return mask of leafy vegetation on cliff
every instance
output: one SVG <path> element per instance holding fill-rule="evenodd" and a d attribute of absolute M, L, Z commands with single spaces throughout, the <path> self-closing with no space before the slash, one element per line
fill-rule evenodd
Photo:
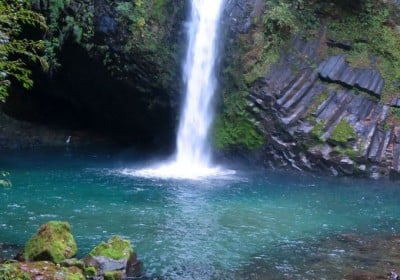
<path fill-rule="evenodd" d="M 32 27 L 44 30 L 47 28 L 43 17 L 39 14 L 30 10 L 30 3 L 26 0 L 21 1 L 5 0 L 0 2 L 0 101 L 4 101 L 8 93 L 9 86 L 15 81 L 21 84 L 26 89 L 33 87 L 33 82 L 31 78 L 31 71 L 28 65 L 31 63 L 40 63 L 45 68 L 48 66 L 42 56 L 42 52 L 44 45 L 43 41 L 29 38 L 24 32 L 25 28 Z"/>
<path fill-rule="evenodd" d="M 248 109 L 247 100 L 252 85 L 267 72 L 270 66 L 278 60 L 282 49 L 292 35 L 300 30 L 304 30 L 317 24 L 317 19 L 308 6 L 302 6 L 303 1 L 271 0 L 266 2 L 260 13 L 255 13 L 252 19 L 252 25 L 248 33 L 238 35 L 234 46 L 227 50 L 224 74 L 224 86 L 223 99 L 219 115 L 215 123 L 213 136 L 216 147 L 224 150 L 235 149 L 235 147 L 243 147 L 249 150 L 260 148 L 264 143 L 264 133 Z"/>
<path fill-rule="evenodd" d="M 392 98 L 396 97 L 400 90 L 400 50 L 398 46 L 400 45 L 400 34 L 396 26 L 400 21 L 400 17 L 395 13 L 398 9 L 388 2 L 378 1 L 372 1 L 370 0 L 365 2 L 360 11 L 349 15 L 342 16 L 336 19 L 331 19 L 328 23 L 328 36 L 337 40 L 352 42 L 352 47 L 350 51 L 346 52 L 348 61 L 355 67 L 362 67 L 366 68 L 370 67 L 378 69 L 385 80 L 385 85 L 382 97 L 384 102 L 390 102 Z M 336 48 L 335 52 L 342 52 Z"/>

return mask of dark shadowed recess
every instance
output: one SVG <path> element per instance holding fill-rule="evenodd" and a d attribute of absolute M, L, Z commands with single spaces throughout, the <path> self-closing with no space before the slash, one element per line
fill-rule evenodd
<path fill-rule="evenodd" d="M 35 87 L 31 93 L 21 93 L 21 90 L 15 89 L 10 94 L 4 107 L 6 113 L 15 118 L 67 129 L 77 129 L 91 131 L 98 133 L 120 144 L 150 148 L 156 147 L 166 149 L 172 148 L 175 131 L 175 118 L 171 107 L 168 93 L 151 89 L 151 92 L 142 93 L 137 88 L 149 88 L 149 85 L 127 79 L 122 81 L 114 78 L 107 72 L 102 62 L 92 59 L 83 48 L 73 43 L 67 43 L 63 47 L 59 60 L 61 67 L 51 76 L 40 74 L 40 71 L 35 71 Z"/>

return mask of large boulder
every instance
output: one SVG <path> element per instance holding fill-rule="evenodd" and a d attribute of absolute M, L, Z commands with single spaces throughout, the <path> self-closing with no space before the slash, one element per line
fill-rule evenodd
<path fill-rule="evenodd" d="M 41 226 L 38 231 L 27 243 L 24 249 L 23 255 L 26 260 L 31 261 L 50 261 L 55 263 L 59 263 L 68 258 L 75 256 L 77 252 L 77 246 L 71 231 L 70 223 L 59 221 L 51 221 Z"/>

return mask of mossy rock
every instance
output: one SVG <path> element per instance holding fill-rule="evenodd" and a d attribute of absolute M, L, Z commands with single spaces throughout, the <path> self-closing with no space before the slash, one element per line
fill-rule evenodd
<path fill-rule="evenodd" d="M 121 280 L 123 279 L 123 275 L 122 271 L 109 271 L 104 274 L 104 280 Z"/>
<path fill-rule="evenodd" d="M 68 267 L 68 268 L 57 266 L 54 263 L 46 261 L 41 261 L 39 262 L 25 262 L 6 264 L 0 265 L 0 280 L 28 280 L 33 279 L 52 280 L 56 279 L 73 280 L 86 280 L 80 268 L 76 267 Z"/>
<path fill-rule="evenodd" d="M 96 268 L 92 266 L 89 266 L 84 269 L 84 273 L 87 278 L 92 277 L 97 275 L 97 272 Z"/>
<path fill-rule="evenodd" d="M 24 249 L 24 258 L 29 261 L 51 261 L 55 263 L 59 263 L 65 259 L 74 257 L 77 252 L 77 246 L 71 231 L 70 223 L 58 221 L 51 221 L 41 226 L 38 231 L 27 243 Z"/>
<path fill-rule="evenodd" d="M 105 242 L 100 243 L 100 244 L 93 249 L 89 254 L 89 256 L 93 257 L 98 256 L 102 256 L 110 258 L 114 260 L 118 260 L 127 259 L 129 258 L 130 254 L 134 252 L 131 246 L 131 245 L 130 241 L 123 239 L 118 236 L 114 236 L 109 239 L 107 243 Z"/>
<path fill-rule="evenodd" d="M 20 269 L 16 264 L 9 263 L 7 264 L 1 264 L 0 267 L 0 280 L 29 280 L 31 279 L 30 275 L 26 272 Z"/>
<path fill-rule="evenodd" d="M 87 278 L 83 275 L 82 270 L 78 269 L 80 268 L 74 267 L 69 267 L 71 268 L 66 268 L 62 269 L 65 271 L 65 280 L 84 280 Z"/>
<path fill-rule="evenodd" d="M 353 127 L 344 119 L 342 119 L 336 126 L 332 132 L 329 138 L 329 140 L 333 141 L 335 143 L 343 145 L 347 143 L 347 142 L 356 138 L 356 134 Z"/>

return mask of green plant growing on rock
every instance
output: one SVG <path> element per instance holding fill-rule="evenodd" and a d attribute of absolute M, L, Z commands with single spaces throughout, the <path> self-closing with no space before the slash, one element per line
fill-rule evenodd
<path fill-rule="evenodd" d="M 326 121 L 322 120 L 315 124 L 315 125 L 312 129 L 310 133 L 314 138 L 316 140 L 320 142 L 321 142 L 325 141 L 322 139 L 323 133 L 323 131 L 325 127 L 325 122 Z"/>
<path fill-rule="evenodd" d="M 123 275 L 122 271 L 109 271 L 104 274 L 104 280 L 118 280 L 123 279 Z"/>
<path fill-rule="evenodd" d="M 96 276 L 97 272 L 96 268 L 92 266 L 89 266 L 85 268 L 84 271 L 85 276 L 88 278 Z"/>
<path fill-rule="evenodd" d="M 352 126 L 344 119 L 342 119 L 336 126 L 329 137 L 329 139 L 338 144 L 345 145 L 347 142 L 356 138 L 356 134 Z"/>
<path fill-rule="evenodd" d="M 394 25 L 388 23 L 392 22 L 393 12 L 398 8 L 391 7 L 389 3 L 384 3 L 384 1 L 376 1 L 366 0 L 361 10 L 357 13 L 350 14 L 337 18 L 330 18 L 328 25 L 328 37 L 343 41 L 351 41 L 355 42 L 348 53 L 348 59 L 351 65 L 359 67 L 374 67 L 378 69 L 385 80 L 385 83 L 382 98 L 384 102 L 390 102 L 392 98 L 396 96 L 400 89 L 400 50 L 398 47 L 400 44 L 400 36 Z"/>
<path fill-rule="evenodd" d="M 252 19 L 252 25 L 249 32 L 237 36 L 234 46 L 229 48 L 226 54 L 226 61 L 224 71 L 224 93 L 219 115 L 214 124 L 213 138 L 216 147 L 220 149 L 233 149 L 237 148 L 254 149 L 260 148 L 265 142 L 265 133 L 260 124 L 255 121 L 260 117 L 257 112 L 257 107 L 251 113 L 247 103 L 248 95 L 254 84 L 265 76 L 271 65 L 278 61 L 280 56 L 284 51 L 287 44 L 294 34 L 302 30 L 308 36 L 314 36 L 318 27 L 318 18 L 314 15 L 314 6 L 306 1 L 298 0 L 294 1 L 284 0 L 270 0 L 262 2 Z"/>
<path fill-rule="evenodd" d="M 267 32 L 270 34 L 276 34 L 279 32 L 286 33 L 287 35 L 292 34 L 297 32 L 298 28 L 295 14 L 292 10 L 292 5 L 289 1 L 279 0 L 277 1 L 273 1 L 271 5 L 266 9 L 263 18 L 263 22 Z"/>
<path fill-rule="evenodd" d="M 28 26 L 43 30 L 47 29 L 43 16 L 31 10 L 30 9 L 30 4 L 28 0 L 15 1 L 11 0 L 2 0 L 0 3 L 0 102 L 2 102 L 8 94 L 8 89 L 12 82 L 16 81 L 26 89 L 30 89 L 33 85 L 33 81 L 31 77 L 31 71 L 28 67 L 28 63 L 40 63 L 45 69 L 48 65 L 41 55 L 44 45 L 43 40 L 36 40 L 25 37 L 22 34 L 24 30 Z"/>
<path fill-rule="evenodd" d="M 260 148 L 265 142 L 263 135 L 257 130 L 254 125 L 251 121 L 251 116 L 247 115 L 248 116 L 240 116 L 236 121 L 228 120 L 222 118 L 218 118 L 215 122 L 214 144 L 216 148 L 226 150 L 237 147 L 242 147 L 248 150 L 252 150 Z"/>
<path fill-rule="evenodd" d="M 12 263 L 3 263 L 5 264 L 0 264 L 0 280 L 31 280 L 31 278 L 29 274 L 19 269 L 18 269 L 16 265 Z"/>

